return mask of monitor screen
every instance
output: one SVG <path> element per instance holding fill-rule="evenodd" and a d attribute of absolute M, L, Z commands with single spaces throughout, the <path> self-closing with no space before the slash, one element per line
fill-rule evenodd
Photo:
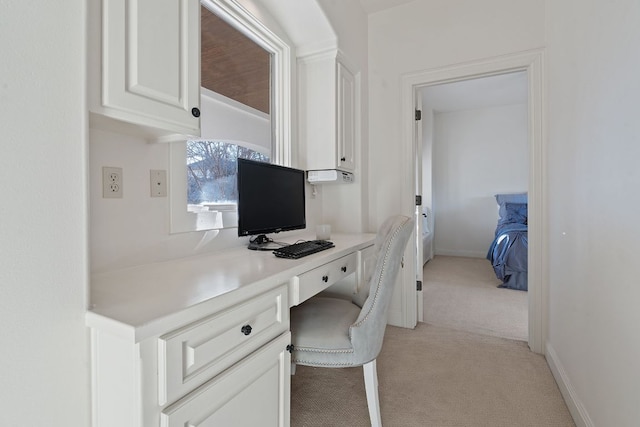
<path fill-rule="evenodd" d="M 290 230 L 306 228 L 305 211 L 305 171 L 272 164 L 242 159 L 238 159 L 238 171 L 237 175 L 238 191 L 238 236 L 251 236 Z"/>

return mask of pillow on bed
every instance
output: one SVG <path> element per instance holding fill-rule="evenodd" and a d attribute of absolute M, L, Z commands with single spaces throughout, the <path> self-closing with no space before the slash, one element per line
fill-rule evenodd
<path fill-rule="evenodd" d="M 527 210 L 527 203 L 505 203 L 504 205 L 506 213 L 502 221 L 504 224 L 508 223 L 512 223 L 527 224 L 528 213 Z"/>
<path fill-rule="evenodd" d="M 499 216 L 501 220 L 506 219 L 506 212 L 505 203 L 517 203 L 524 204 L 528 203 L 527 192 L 524 193 L 500 194 L 495 194 L 496 201 L 499 206 Z"/>

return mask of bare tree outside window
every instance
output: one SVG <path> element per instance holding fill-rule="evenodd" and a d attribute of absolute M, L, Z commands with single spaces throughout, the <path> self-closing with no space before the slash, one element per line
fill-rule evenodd
<path fill-rule="evenodd" d="M 208 141 L 192 140 L 187 142 L 187 197 L 189 205 L 208 206 L 218 204 L 223 205 L 236 204 L 238 195 L 237 186 L 237 159 L 242 158 L 270 163 L 269 157 L 254 150 L 235 144 L 218 141 Z"/>

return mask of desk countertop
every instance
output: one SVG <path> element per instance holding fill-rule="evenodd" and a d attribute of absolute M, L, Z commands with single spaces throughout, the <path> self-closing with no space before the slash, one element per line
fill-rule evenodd
<path fill-rule="evenodd" d="M 87 324 L 92 327 L 106 330 L 129 337 L 137 342 L 149 337 L 194 321 L 215 311 L 217 306 L 224 306 L 235 303 L 289 281 L 292 277 L 373 244 L 375 234 L 334 234 L 331 238 L 336 247 L 295 260 L 277 258 L 271 252 L 251 251 L 243 247 L 203 254 L 196 256 L 145 265 L 93 275 L 91 279 L 90 308 L 87 314 Z M 312 237 L 307 236 L 296 236 L 293 240 Z"/>

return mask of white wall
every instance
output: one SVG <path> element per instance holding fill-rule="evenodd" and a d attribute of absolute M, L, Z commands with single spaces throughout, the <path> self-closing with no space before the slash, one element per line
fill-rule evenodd
<path fill-rule="evenodd" d="M 412 192 L 410 188 L 404 188 L 404 171 L 411 166 L 403 164 L 406 157 L 402 143 L 403 133 L 401 112 L 403 108 L 401 91 L 402 77 L 413 73 L 530 50 L 544 46 L 545 0 L 462 0 L 454 2 L 447 0 L 422 0 L 369 15 L 369 97 L 370 101 L 369 122 L 369 227 L 377 227 L 387 216 L 400 212 L 410 214 L 409 208 L 402 206 L 404 191 Z M 397 318 L 407 311 L 406 302 L 401 300 L 396 293 L 390 309 L 391 315 Z M 407 288 L 412 284 L 411 272 L 406 272 L 403 277 Z"/>
<path fill-rule="evenodd" d="M 85 184 L 86 128 L 84 77 L 84 26 L 85 2 L 68 2 L 0 0 L 0 106 L 2 150 L 0 157 L 0 318 L 2 326 L 2 350 L 0 354 L 0 426 L 45 426 L 86 427 L 89 423 L 89 375 L 87 334 L 84 321 L 87 298 L 87 201 Z"/>
<path fill-rule="evenodd" d="M 431 169 L 433 173 L 434 250 L 436 255 L 462 256 L 484 258 L 493 239 L 498 216 L 495 194 L 500 193 L 526 192 L 528 187 L 528 173 L 527 104 L 518 104 L 435 114 L 432 168 L 424 167 L 426 174 Z"/>
<path fill-rule="evenodd" d="M 640 122 L 638 118 L 640 59 L 637 48 L 640 44 L 640 3 L 635 0 L 604 2 L 593 0 L 547 1 L 548 27 L 548 152 L 550 320 L 549 350 L 552 361 L 559 365 L 578 406 L 572 408 L 580 417 L 579 425 L 636 427 L 640 419 L 640 363 L 640 309 L 640 264 L 637 259 L 640 249 L 640 200 L 638 196 L 640 184 Z"/>
<path fill-rule="evenodd" d="M 188 256 L 247 244 L 248 238 L 237 238 L 237 228 L 170 234 L 170 197 L 150 197 L 149 173 L 151 169 L 169 170 L 169 145 L 162 143 L 148 143 L 145 139 L 104 130 L 92 129 L 90 133 L 90 160 L 91 240 L 91 269 L 93 273 Z M 123 167 L 123 199 L 102 198 L 102 166 Z M 307 229 L 314 230 L 314 224 L 318 223 L 318 200 L 310 197 L 311 186 L 307 184 Z"/>
<path fill-rule="evenodd" d="M 400 141 L 402 137 L 401 118 L 401 77 L 406 74 L 537 48 L 544 45 L 544 0 L 488 0 L 481 2 L 466 0 L 454 2 L 446 0 L 424 0 L 411 3 L 371 15 L 369 19 L 370 121 L 370 155 L 369 172 L 371 193 L 370 208 L 370 223 L 374 226 L 380 223 L 389 215 L 396 212 L 401 204 L 402 171 Z"/>

